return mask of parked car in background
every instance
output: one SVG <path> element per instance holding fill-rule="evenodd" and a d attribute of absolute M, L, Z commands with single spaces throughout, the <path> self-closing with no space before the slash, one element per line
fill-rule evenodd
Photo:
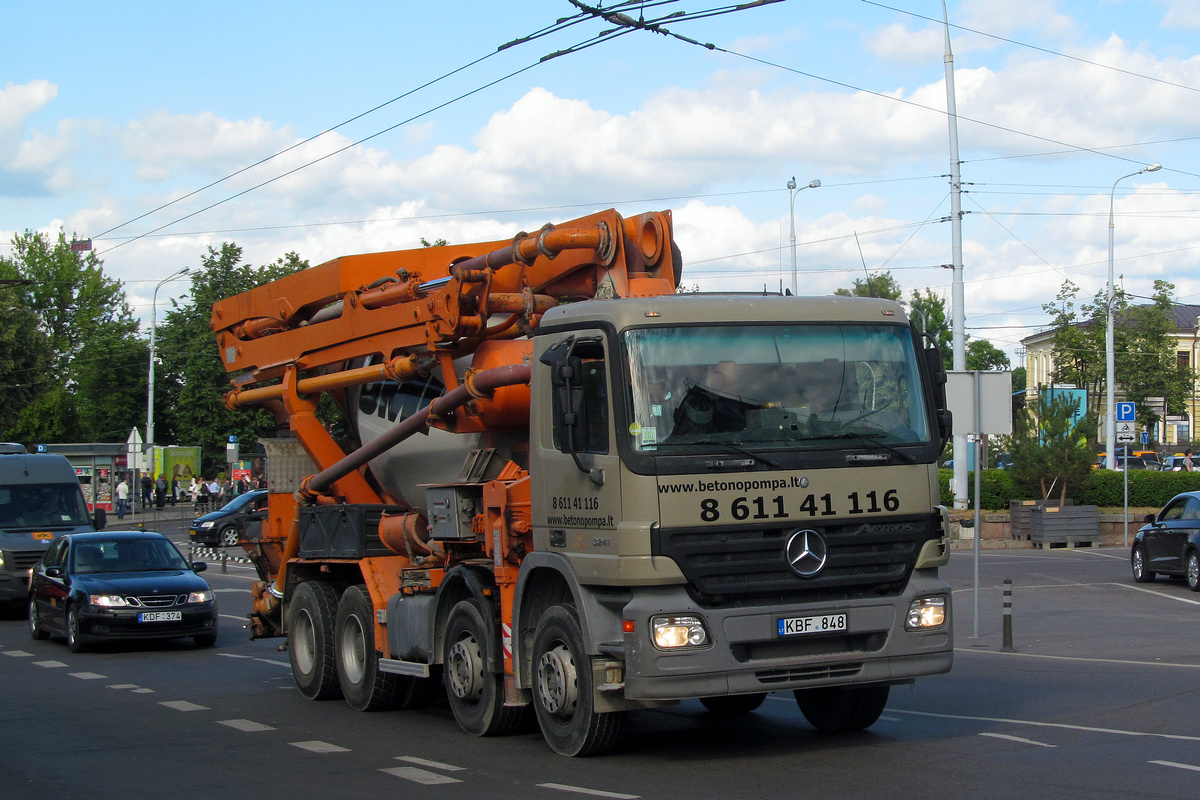
<path fill-rule="evenodd" d="M 1161 465 L 1156 462 L 1148 461 L 1141 457 L 1137 456 L 1128 456 L 1116 455 L 1117 470 L 1146 470 L 1157 471 L 1161 469 Z M 1101 455 L 1099 459 L 1093 466 L 1093 468 L 1105 468 L 1106 460 L 1106 456 Z"/>
<path fill-rule="evenodd" d="M 1163 471 L 1183 471 L 1185 457 L 1183 453 L 1178 453 L 1163 459 Z"/>
<path fill-rule="evenodd" d="M 1151 582 L 1159 574 L 1184 577 L 1192 591 L 1200 591 L 1200 492 L 1185 492 L 1176 496 L 1156 515 L 1147 515 L 1145 524 L 1135 535 L 1131 553 L 1131 568 L 1136 582 Z"/>
<path fill-rule="evenodd" d="M 194 519 L 189 528 L 189 542 L 193 544 L 236 546 L 244 535 L 246 526 L 255 511 L 260 511 L 266 508 L 268 494 L 267 490 L 253 490 L 236 497 L 220 509 L 203 515 Z"/>
<path fill-rule="evenodd" d="M 197 645 L 204 647 L 215 644 L 218 627 L 217 606 L 214 594 L 206 581 L 197 574 L 207 568 L 203 561 L 190 565 L 173 544 L 161 534 L 141 530 L 68 534 L 54 541 L 32 571 L 29 585 L 29 625 L 32 638 L 42 640 L 53 634 L 63 634 L 72 653 L 84 650 L 90 642 L 103 638 L 165 638 L 192 637 Z"/>
<path fill-rule="evenodd" d="M 1162 466 L 1161 458 L 1157 451 L 1149 450 L 1151 451 L 1133 451 L 1131 455 L 1143 458 L 1148 463 L 1152 463 L 1157 465 L 1160 470 Z"/>

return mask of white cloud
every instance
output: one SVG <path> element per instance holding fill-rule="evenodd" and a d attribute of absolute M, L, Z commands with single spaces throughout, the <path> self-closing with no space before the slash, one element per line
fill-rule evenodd
<path fill-rule="evenodd" d="M 130 123 L 121 140 L 125 156 L 138 165 L 139 177 L 144 180 L 162 180 L 181 169 L 208 175 L 230 172 L 281 150 L 295 139 L 290 127 L 277 128 L 259 118 L 234 121 L 223 119 L 210 112 L 195 115 L 169 114 L 165 112 L 156 112 Z"/>
<path fill-rule="evenodd" d="M 886 61 L 910 65 L 931 63 L 944 53 L 944 31 L 932 27 L 917 31 L 910 30 L 904 23 L 894 23 L 875 31 L 864 40 L 865 46 L 877 57 Z"/>
<path fill-rule="evenodd" d="M 1167 8 L 1162 21 L 1163 28 L 1171 28 L 1200 29 L 1200 8 L 1194 0 L 1165 0 Z"/>

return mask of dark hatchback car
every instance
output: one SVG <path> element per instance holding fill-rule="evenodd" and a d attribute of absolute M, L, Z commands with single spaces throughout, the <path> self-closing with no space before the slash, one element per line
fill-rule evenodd
<path fill-rule="evenodd" d="M 177 549 L 164 535 L 150 532 L 128 531 L 68 534 L 56 540 L 33 570 L 30 579 L 29 624 L 33 639 L 44 639 L 53 634 L 64 635 L 72 652 L 81 652 L 90 642 L 105 638 L 119 639 L 192 637 L 197 645 L 204 647 L 216 644 L 218 625 L 216 597 L 206 581 L 196 574 L 207 567 L 202 561 L 190 566 Z"/>
<path fill-rule="evenodd" d="M 266 508 L 268 494 L 267 490 L 253 490 L 236 497 L 220 509 L 203 515 L 192 521 L 189 530 L 189 540 L 192 544 L 236 546 L 244 535 L 247 523 L 252 519 L 252 513 Z"/>
<path fill-rule="evenodd" d="M 1159 574 L 1184 577 L 1192 591 L 1200 591 L 1200 492 L 1185 492 L 1176 496 L 1156 515 L 1147 515 L 1146 524 L 1136 533 L 1131 554 L 1132 576 L 1138 582 L 1150 582 Z"/>

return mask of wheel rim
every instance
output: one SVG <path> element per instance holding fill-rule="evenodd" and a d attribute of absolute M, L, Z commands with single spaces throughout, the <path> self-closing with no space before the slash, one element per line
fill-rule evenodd
<path fill-rule="evenodd" d="M 470 702 L 478 701 L 483 691 L 483 657 L 478 643 L 473 636 L 466 634 L 456 641 L 450 650 L 446 666 L 447 680 L 451 690 L 457 698 Z"/>
<path fill-rule="evenodd" d="M 1144 570 L 1144 565 L 1143 554 L 1140 548 L 1134 550 L 1133 557 L 1133 570 L 1135 577 L 1141 577 Z"/>
<path fill-rule="evenodd" d="M 239 539 L 236 529 L 227 529 L 222 536 L 222 543 L 228 546 L 237 546 Z"/>
<path fill-rule="evenodd" d="M 558 717 L 569 718 L 574 712 L 578 704 L 578 686 L 576 664 L 569 649 L 563 642 L 556 642 L 554 647 L 543 654 L 539 660 L 537 676 L 539 697 L 545 710 Z"/>
<path fill-rule="evenodd" d="M 31 599 L 29 606 L 29 617 L 31 634 L 36 635 L 40 628 L 37 613 L 36 601 Z"/>
<path fill-rule="evenodd" d="M 1187 564 L 1187 579 L 1190 586 L 1195 587 L 1200 585 L 1200 556 L 1194 553 L 1189 556 Z"/>
<path fill-rule="evenodd" d="M 293 638 L 294 655 L 297 666 L 304 675 L 312 672 L 316 663 L 316 646 L 313 620 L 307 610 L 302 610 L 297 616 Z"/>
<path fill-rule="evenodd" d="M 367 655 L 366 650 L 366 636 L 360 621 L 356 615 L 347 617 L 341 639 L 341 659 L 345 676 L 351 683 L 358 684 L 362 682 L 366 672 Z"/>
<path fill-rule="evenodd" d="M 67 631 L 68 643 L 74 645 L 78 640 L 78 619 L 76 611 L 72 608 L 68 613 Z"/>

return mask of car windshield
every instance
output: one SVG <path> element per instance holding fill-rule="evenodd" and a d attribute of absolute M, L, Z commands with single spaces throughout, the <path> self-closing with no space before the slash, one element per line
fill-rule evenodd
<path fill-rule="evenodd" d="M 244 506 L 251 502 L 254 498 L 259 496 L 252 493 L 247 493 L 238 496 L 226 504 L 221 510 L 226 511 L 235 511 L 239 510 Z"/>
<path fill-rule="evenodd" d="M 0 485 L 0 528 L 43 527 L 69 527 L 90 526 L 89 514 L 78 483 L 62 483 L 57 484 L 25 485 Z"/>
<path fill-rule="evenodd" d="M 909 327 L 899 325 L 795 324 L 635 329 L 624 334 L 624 347 L 628 358 L 632 446 L 645 452 L 680 446 L 746 446 L 755 449 L 844 447 L 847 440 L 890 445 L 927 442 L 930 438 L 925 399 Z"/>
<path fill-rule="evenodd" d="M 175 547 L 166 539 L 140 538 L 80 542 L 75 545 L 73 555 L 73 569 L 74 573 L 138 572 L 188 569 L 188 564 Z"/>

